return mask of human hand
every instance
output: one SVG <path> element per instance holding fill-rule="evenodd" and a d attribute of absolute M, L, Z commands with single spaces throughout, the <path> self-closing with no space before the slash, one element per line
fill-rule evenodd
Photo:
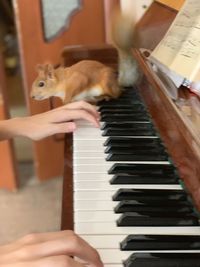
<path fill-rule="evenodd" d="M 93 267 L 103 267 L 101 260 L 97 251 L 72 231 L 62 231 L 60 232 L 46 233 L 34 234 L 28 235 L 22 238 L 11 244 L 0 247 L 0 266 L 7 267 L 72 267 L 85 267 L 85 265 L 70 257 L 74 256 L 79 258 L 90 266 Z"/>
<path fill-rule="evenodd" d="M 17 136 L 24 136 L 36 141 L 49 136 L 60 133 L 66 133 L 73 132 L 76 128 L 76 120 L 83 119 L 88 121 L 92 123 L 95 127 L 99 127 L 99 114 L 94 106 L 88 103 L 83 101 L 78 102 L 74 102 L 54 109 L 46 112 L 31 116 L 14 118 L 10 120 L 5 121 L 4 124 L 7 122 L 8 125 L 4 127 L 6 132 L 2 138 L 2 140 L 5 135 L 8 139 L 9 138 Z"/>

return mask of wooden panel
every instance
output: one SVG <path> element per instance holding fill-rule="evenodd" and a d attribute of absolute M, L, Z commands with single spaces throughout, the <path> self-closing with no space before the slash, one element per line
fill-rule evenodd
<path fill-rule="evenodd" d="M 36 76 L 35 68 L 38 63 L 50 62 L 56 65 L 60 63 L 60 52 L 65 45 L 84 44 L 104 43 L 105 39 L 104 26 L 104 15 L 103 0 L 82 1 L 84 7 L 80 11 L 73 15 L 73 19 L 70 24 L 70 28 L 64 32 L 61 36 L 49 43 L 44 42 L 42 27 L 41 9 L 39 0 L 14 0 L 14 7 L 16 18 L 17 29 L 19 38 L 21 58 L 23 69 L 24 84 L 27 104 L 31 114 L 43 112 L 49 109 L 49 102 L 47 101 L 40 102 L 30 100 L 29 95 L 31 85 Z M 63 171 L 63 141 L 58 142 L 54 137 L 51 137 L 39 142 L 33 144 L 37 177 L 42 180 L 61 175 Z"/>
<path fill-rule="evenodd" d="M 153 2 L 153 3 L 146 12 L 137 25 L 137 47 L 141 48 L 146 48 L 152 50 L 153 50 L 163 37 L 173 21 L 177 13 L 176 11 L 170 8 L 166 7 L 165 8 L 162 4 L 155 2 Z"/>
<path fill-rule="evenodd" d="M 88 59 L 96 60 L 111 67 L 116 67 L 116 64 L 118 56 L 117 50 L 111 45 L 101 44 L 103 45 L 89 45 L 85 46 L 85 45 L 74 47 L 76 46 L 68 46 L 64 48 L 62 54 L 63 62 L 64 66 L 69 66 L 78 62 L 81 60 Z"/>
<path fill-rule="evenodd" d="M 171 0 L 157 0 L 157 2 L 162 3 L 162 4 L 167 6 L 176 10 L 180 10 L 181 7 L 185 1 L 186 0 L 175 0 L 177 1 Z"/>
<path fill-rule="evenodd" d="M 73 230 L 74 221 L 73 218 L 73 212 L 74 208 L 73 201 L 73 164 L 72 149 L 73 141 L 72 134 L 66 134 L 65 141 L 65 151 L 64 155 L 65 159 L 64 166 L 63 188 L 62 201 L 62 206 L 61 225 L 61 229 L 64 230 L 68 229 L 69 230 Z"/>
<path fill-rule="evenodd" d="M 13 140 L 8 140 L 10 141 L 1 141 L 0 144 L 0 188 L 5 188 L 11 190 L 16 190 L 18 183 L 17 176 L 16 159 L 14 153 Z M 8 103 L 6 95 L 6 82 L 4 68 L 3 59 L 1 53 L 0 56 L 0 120 L 4 120 L 9 118 L 8 109 Z"/>
<path fill-rule="evenodd" d="M 106 42 L 108 43 L 112 43 L 111 33 L 110 28 L 110 22 L 113 10 L 120 7 L 120 0 L 104 0 L 104 4 L 105 20 L 105 26 Z"/>

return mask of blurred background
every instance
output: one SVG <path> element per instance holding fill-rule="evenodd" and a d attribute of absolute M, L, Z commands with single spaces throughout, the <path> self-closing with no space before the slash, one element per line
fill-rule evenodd
<path fill-rule="evenodd" d="M 37 74 L 35 70 L 37 64 L 51 62 L 56 66 L 64 62 L 62 50 L 67 46 L 105 44 L 111 41 L 109 29 L 110 18 L 113 8 L 117 5 L 132 16 L 134 20 L 138 21 L 153 0 L 59 0 L 0 0 L 0 7 L 0 120 L 7 119 L 11 117 L 31 115 L 49 110 L 51 106 L 49 100 L 39 102 L 31 100 L 29 96 L 31 85 Z M 0 244 L 13 240 L 27 233 L 56 230 L 60 230 L 62 187 L 62 180 L 64 161 L 64 145 L 63 138 L 59 139 L 51 137 L 39 142 L 33 142 L 24 138 L 17 138 L 13 140 L 0 142 Z M 54 100 L 55 106 L 60 105 L 59 100 Z"/>

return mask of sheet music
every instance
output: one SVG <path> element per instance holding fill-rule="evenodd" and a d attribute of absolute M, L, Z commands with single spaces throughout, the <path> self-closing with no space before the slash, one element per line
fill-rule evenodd
<path fill-rule="evenodd" d="M 154 58 L 160 62 L 165 65 L 170 69 L 178 74 L 191 81 L 200 81 L 200 0 L 186 0 L 183 6 L 177 15 L 174 21 L 166 34 L 159 44 L 152 53 L 150 57 Z"/>

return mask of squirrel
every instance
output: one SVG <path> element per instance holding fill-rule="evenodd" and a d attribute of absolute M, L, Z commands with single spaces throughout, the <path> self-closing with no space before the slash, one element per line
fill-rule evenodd
<path fill-rule="evenodd" d="M 111 34 L 114 46 L 115 46 L 118 52 L 118 80 L 116 75 L 115 70 L 97 61 L 91 60 L 83 60 L 69 67 L 59 67 L 55 70 L 52 64 L 39 65 L 37 66 L 38 76 L 33 83 L 31 91 L 31 97 L 37 100 L 42 100 L 54 96 L 61 98 L 64 104 L 75 101 L 84 100 L 93 103 L 103 99 L 118 98 L 123 90 L 123 86 L 133 86 L 136 82 L 138 80 L 139 74 L 136 61 L 133 57 L 131 50 L 133 46 L 134 30 L 134 26 L 128 17 L 120 12 L 114 12 L 111 25 Z"/>
<path fill-rule="evenodd" d="M 59 67 L 56 69 L 53 68 L 53 65 L 49 64 L 42 65 L 38 65 L 38 76 L 33 83 L 31 93 L 31 97 L 37 100 L 42 100 L 54 96 L 61 98 L 64 104 L 71 102 L 80 100 L 84 100 L 89 102 L 94 103 L 99 100 L 112 98 L 116 98 L 120 95 L 121 91 L 120 87 L 118 85 L 115 72 L 112 68 L 108 67 L 101 63 L 97 61 L 89 60 L 81 60 L 81 61 L 69 67 Z"/>

